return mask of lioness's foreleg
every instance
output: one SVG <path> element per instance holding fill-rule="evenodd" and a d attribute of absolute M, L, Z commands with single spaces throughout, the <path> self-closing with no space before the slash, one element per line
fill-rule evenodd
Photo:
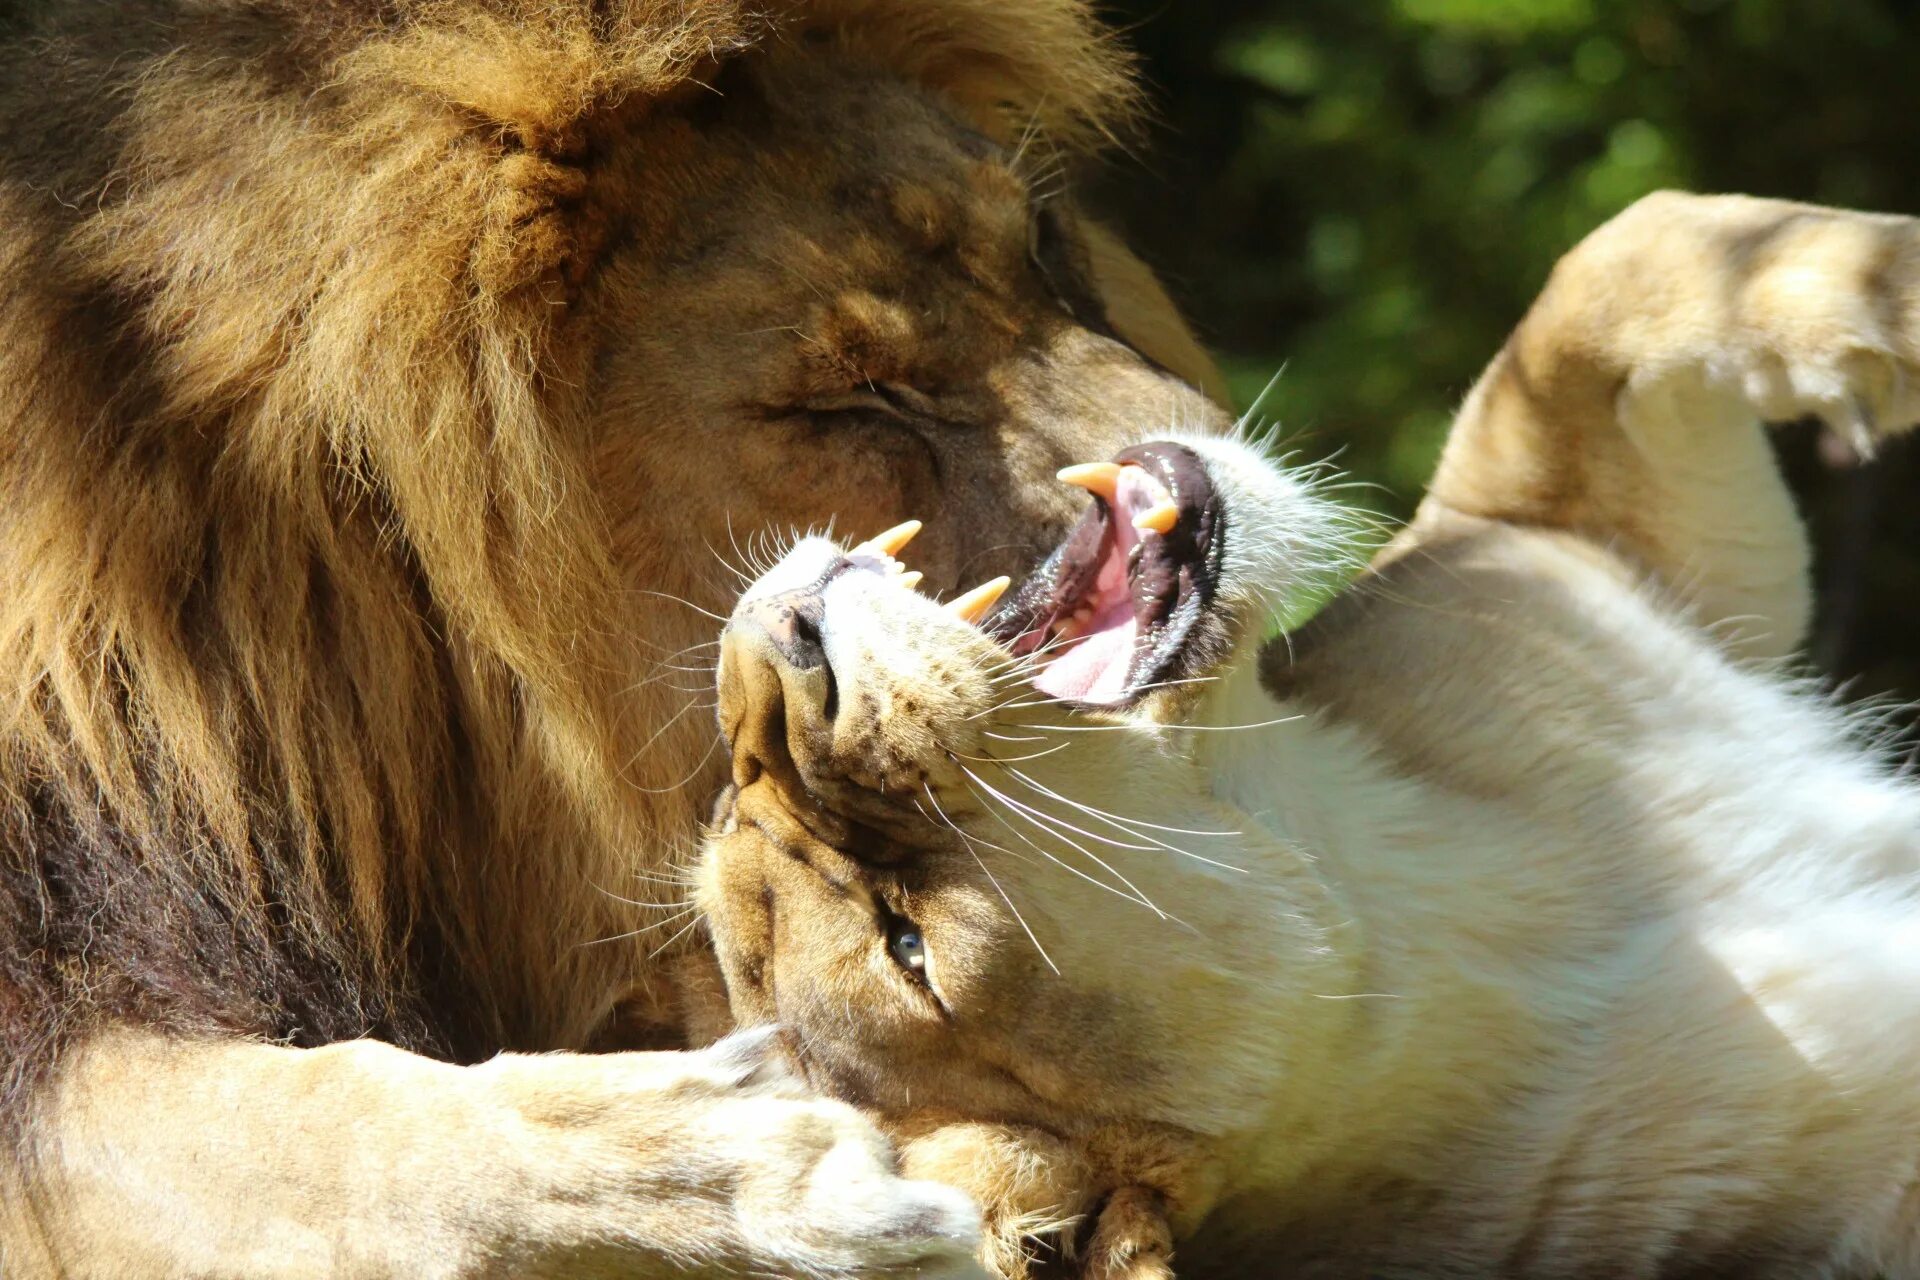
<path fill-rule="evenodd" d="M 1806 635 L 1811 603 L 1807 539 L 1760 426 L 1818 416 L 1867 453 L 1879 437 L 1920 422 L 1920 221 L 1749 198 L 1662 194 L 1646 198 L 1600 228 L 1559 262 L 1542 294 L 1466 400 L 1407 544 L 1440 537 L 1463 516 L 1574 531 L 1602 542 L 1637 561 L 1745 653 L 1767 657 L 1793 650 Z"/>
<path fill-rule="evenodd" d="M 53 1088 L 28 1158 L 0 1184 L 0 1248 L 9 1280 L 45 1274 L 79 1277 L 417 1277 L 971 1274 L 978 1213 L 959 1191 L 897 1178 L 885 1141 L 848 1106 L 811 1097 L 782 1067 L 767 1032 L 741 1034 L 699 1053 L 505 1055 L 474 1067 L 449 1066 L 366 1040 L 305 1051 L 244 1042 L 188 1042 L 130 1031 L 103 1037 L 77 1053 Z"/>

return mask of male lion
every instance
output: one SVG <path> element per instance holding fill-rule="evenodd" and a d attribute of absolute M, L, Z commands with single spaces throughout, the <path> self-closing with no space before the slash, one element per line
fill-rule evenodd
<path fill-rule="evenodd" d="M 1920 418 L 1920 223 L 1752 200 L 1663 197 L 1642 202 L 1574 250 L 1468 400 L 1418 518 L 1356 585 L 1292 640 L 1261 647 L 1263 618 L 1327 552 L 1331 511 L 1312 488 L 1231 439 L 1160 440 L 1064 473 L 1097 500 L 1032 582 L 978 629 L 979 595 L 946 610 L 894 581 L 887 549 L 805 540 L 745 596 L 725 636 L 718 688 L 734 763 L 700 886 L 740 1020 L 779 1024 L 810 1081 L 882 1114 L 902 1138 L 906 1170 L 973 1190 L 994 1224 L 985 1257 L 1004 1275 L 1023 1274 L 1022 1235 L 1085 1215 L 1065 1244 L 1097 1278 L 1165 1276 L 1180 1238 L 1183 1275 L 1920 1278 L 1920 787 L 1890 769 L 1846 715 L 1774 669 L 1808 624 L 1807 554 L 1761 424 L 1817 415 L 1865 445 Z"/>
<path fill-rule="evenodd" d="M 686 1269 L 832 1274 L 967 1254 L 978 1219 L 960 1194 L 897 1179 L 877 1131 L 845 1105 L 808 1097 L 755 1036 L 700 1054 L 554 1052 L 640 1043 L 678 1018 L 666 969 L 691 938 L 664 910 L 720 772 L 702 698 L 681 674 L 731 595 L 719 559 L 764 530 L 826 522 L 865 532 L 919 513 L 930 585 L 1016 566 L 1058 538 L 1075 511 L 1050 474 L 1174 418 L 1217 425 L 1204 360 L 1144 268 L 1072 207 L 1061 167 L 1126 117 L 1127 68 L 1078 0 L 69 0 L 0 9 L 0 1151 L 0 1273 L 16 1276 L 655 1274 Z"/>

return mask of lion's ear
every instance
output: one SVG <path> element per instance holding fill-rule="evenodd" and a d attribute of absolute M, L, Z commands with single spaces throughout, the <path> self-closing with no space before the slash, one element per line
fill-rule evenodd
<path fill-rule="evenodd" d="M 1085 0 L 805 0 L 801 22 L 840 39 L 886 67 L 946 94 L 984 133 L 1012 146 L 1037 128 L 1056 143 L 1074 149 L 1096 147 L 1131 132 L 1140 114 L 1133 60 Z"/>

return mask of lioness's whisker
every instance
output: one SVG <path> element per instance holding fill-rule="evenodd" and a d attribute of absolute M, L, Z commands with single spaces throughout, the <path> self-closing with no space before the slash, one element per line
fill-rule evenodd
<path fill-rule="evenodd" d="M 723 625 L 729 622 L 729 618 L 706 609 L 683 597 L 670 593 L 644 588 L 636 588 L 639 594 L 655 596 L 681 605 Z"/>
<path fill-rule="evenodd" d="M 1126 842 L 1085 830 L 1057 816 L 1013 798 L 1003 793 L 995 792 L 1007 803 L 1016 807 L 1017 811 L 1031 814 L 1054 827 L 1064 829 L 1061 833 L 1064 839 L 1067 831 L 1107 844 L 1111 847 L 1141 852 L 1151 852 L 1154 846 Z M 1145 837 L 1141 833 L 1131 833 Z"/>
<path fill-rule="evenodd" d="M 1057 700 L 1050 697 L 1027 701 L 1011 700 L 988 708 L 984 711 L 976 713 L 968 719 L 975 719 L 982 715 L 1004 710 L 1009 711 L 1014 711 L 1057 704 Z"/>
<path fill-rule="evenodd" d="M 703 704 L 695 700 L 689 700 L 653 733 L 649 738 L 629 759 L 627 764 L 629 768 L 640 760 L 655 744 L 663 736 L 690 710 L 703 705 L 710 709 L 717 704 L 713 703 Z"/>
<path fill-rule="evenodd" d="M 1001 898 L 1045 963 L 1058 976 L 1061 971 L 1053 961 L 1005 890 L 975 849 L 971 838 L 942 809 L 928 784 L 922 783 L 929 800 L 944 823 L 958 835 L 975 861 Z"/>
<path fill-rule="evenodd" d="M 681 908 L 673 918 L 678 918 L 690 904 L 684 897 L 672 902 L 653 902 L 634 899 L 626 897 L 589 880 L 590 886 L 610 899 L 632 907 L 648 910 L 665 910 L 671 908 Z M 684 884 L 677 884 L 677 887 L 690 887 Z"/>
<path fill-rule="evenodd" d="M 711 676 L 715 670 L 715 664 L 712 663 L 694 666 L 675 663 L 663 662 L 656 664 L 656 669 L 664 669 L 682 673 Z"/>
<path fill-rule="evenodd" d="M 670 687 L 689 694 L 706 692 L 716 671 L 716 665 L 688 666 L 680 664 L 662 662 L 655 665 L 653 673 L 629 687 L 628 692 L 635 692 L 667 678 L 672 674 L 685 674 L 707 677 L 706 681 L 699 687 L 690 689 L 676 684 Z"/>
<path fill-rule="evenodd" d="M 960 765 L 962 772 L 1024 820 L 1046 834 L 1060 838 L 1117 879 L 1129 892 L 1123 892 L 1082 873 L 1082 877 L 1121 896 L 1138 902 L 1163 919 L 1172 919 L 1122 873 L 1065 833 L 1070 831 L 1120 847 L 1128 847 L 1084 831 L 1062 820 L 1032 809 L 995 788 L 966 766 Z M 1077 871 L 1064 861 L 1042 849 L 1042 853 L 1052 858 L 1061 865 Z M 1029 838 L 1028 844 L 1040 850 Z"/>
<path fill-rule="evenodd" d="M 701 923 L 705 916 L 703 912 L 695 912 L 693 919 L 649 953 L 649 959 L 656 957 L 669 949 L 683 937 Z"/>
<path fill-rule="evenodd" d="M 1033 789 L 1108 820 L 1134 826 L 1172 833 L 1229 838 L 1243 836 L 1241 831 L 1221 831 L 1172 827 L 1110 813 L 1053 791 L 1021 771 L 1009 768 L 1009 772 Z"/>
<path fill-rule="evenodd" d="M 1260 729 L 1294 722 L 1305 718 L 1303 713 L 1290 716 L 1245 724 L 1217 725 L 1185 724 L 1173 722 L 1155 723 L 1149 727 L 1154 731 L 1181 731 L 1226 732 Z M 1131 724 L 1093 725 L 1035 725 L 1023 723 L 1013 723 L 1005 727 L 1021 728 L 1047 732 L 1141 732 L 1142 726 Z"/>
<path fill-rule="evenodd" d="M 627 873 L 629 878 L 642 882 L 691 890 L 698 882 L 692 866 L 676 867 L 669 868 L 674 874 L 657 874 L 639 871 L 631 871 Z"/>
<path fill-rule="evenodd" d="M 669 651 L 662 645 L 636 638 L 635 643 L 657 655 L 656 662 L 668 662 L 679 658 L 688 657 L 707 649 L 718 649 L 723 641 L 718 638 Z"/>
<path fill-rule="evenodd" d="M 1018 770 L 1009 767 L 1008 771 L 1032 789 L 1069 805 L 1160 848 L 1201 863 L 1242 874 L 1247 873 L 1245 868 L 1200 855 L 1161 840 L 1145 831 L 1135 829 L 1123 819 L 1055 792 L 1032 780 Z M 1199 835 L 1232 836 L 1242 834 L 1237 832 L 1214 832 L 1191 831 L 1183 833 Z M 1163 827 L 1158 829 L 1180 833 L 1183 829 Z M 1156 824 L 1142 823 L 1148 827 Z M 1122 847 L 1138 848 L 1130 845 Z"/>
<path fill-rule="evenodd" d="M 591 939 L 576 945 L 581 948 L 615 942 L 638 937 L 686 918 L 690 914 L 695 916 L 697 922 L 699 914 L 696 908 L 690 905 L 666 918 L 640 927 L 633 930 L 601 938 Z M 681 935 L 677 932 L 669 943 Z"/>
<path fill-rule="evenodd" d="M 1061 742 L 1041 750 L 1018 756 L 1002 758 L 993 755 L 977 756 L 962 752 L 949 751 L 949 755 L 978 763 L 1001 765 L 1031 761 L 1064 750 L 1073 743 Z"/>
<path fill-rule="evenodd" d="M 1039 865 L 1034 859 L 1020 852 L 976 834 L 968 837 L 978 845 L 1034 866 Z M 932 818 L 916 798 L 914 802 L 917 810 L 932 822 Z M 941 817 L 949 826 L 953 825 L 952 820 L 944 815 L 944 810 Z M 972 793 L 977 801 L 981 800 L 977 793 Z M 924 789 L 928 784 L 922 783 Z"/>
<path fill-rule="evenodd" d="M 1001 812 L 970 786 L 969 790 L 981 807 L 1012 835 L 1047 861 L 1096 886 L 1123 898 L 1152 908 L 1151 902 L 1142 897 L 1135 897 L 1107 883 L 1089 875 L 1036 843 L 1022 831 L 1014 827 Z M 1046 829 L 1041 829 L 1050 835 L 1056 834 Z M 1013 852 L 1002 848 L 1002 852 Z"/>
<path fill-rule="evenodd" d="M 708 541 L 703 538 L 703 545 L 719 564 L 738 580 L 740 590 L 750 586 L 756 578 L 748 574 L 744 565 L 745 557 L 741 556 L 742 564 L 738 566 Z M 742 555 L 736 541 L 733 548 L 737 557 Z M 733 536 L 729 517 L 728 526 L 730 541 Z"/>
<path fill-rule="evenodd" d="M 636 785 L 637 790 L 644 794 L 654 795 L 678 792 L 693 781 L 706 767 L 715 749 L 720 745 L 721 739 L 716 735 L 710 740 L 707 748 L 693 769 L 684 777 L 675 783 L 663 788 L 652 788 Z M 710 709 L 714 704 L 706 704 Z"/>

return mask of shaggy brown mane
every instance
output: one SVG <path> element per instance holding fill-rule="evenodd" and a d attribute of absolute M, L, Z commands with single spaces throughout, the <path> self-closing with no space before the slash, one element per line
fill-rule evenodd
<path fill-rule="evenodd" d="M 696 2 L 149 3 L 0 19 L 5 150 L 0 179 L 0 880 L 0 1111 L 12 1125 L 63 1045 L 109 1019 L 314 1044 L 368 1033 L 453 1058 L 584 1043 L 608 1015 L 606 992 L 645 979 L 645 948 L 579 944 L 632 932 L 638 909 L 598 889 L 682 846 L 691 832 L 684 751 L 634 752 L 659 731 L 630 676 L 648 663 L 580 457 L 581 400 L 596 350 L 567 307 L 623 224 L 618 191 L 603 189 L 594 162 L 605 139 L 640 115 L 702 88 L 722 62 L 793 41 L 823 38 L 948 93 L 995 133 L 1039 127 L 1070 145 L 1102 137 L 1128 112 L 1125 62 L 1070 0 L 830 0 L 777 12 Z"/>

